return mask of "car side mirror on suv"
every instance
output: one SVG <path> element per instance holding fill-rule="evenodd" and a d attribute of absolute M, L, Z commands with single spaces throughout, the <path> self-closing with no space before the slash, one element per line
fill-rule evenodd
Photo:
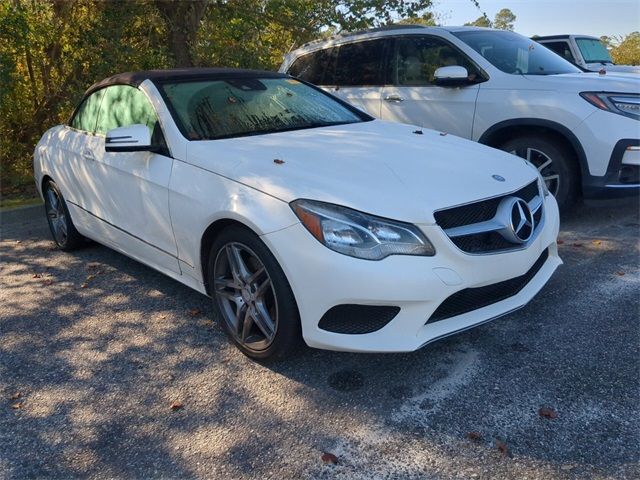
<path fill-rule="evenodd" d="M 127 152 L 150 151 L 158 151 L 160 147 L 152 145 L 151 139 L 151 135 L 147 126 L 142 124 L 134 124 L 109 130 L 106 135 L 105 144 L 105 152 Z"/>
<path fill-rule="evenodd" d="M 453 87 L 466 85 L 470 83 L 467 69 L 460 66 L 455 65 L 451 66 L 446 66 L 436 69 L 434 76 L 436 85 L 441 86 L 449 86 Z"/>

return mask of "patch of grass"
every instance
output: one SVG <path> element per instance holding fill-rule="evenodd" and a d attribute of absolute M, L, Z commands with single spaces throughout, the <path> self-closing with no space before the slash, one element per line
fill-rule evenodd
<path fill-rule="evenodd" d="M 42 200 L 38 197 L 32 197 L 30 198 L 16 198 L 6 199 L 0 200 L 0 209 L 2 211 L 24 206 L 26 206 L 42 204 Z"/>

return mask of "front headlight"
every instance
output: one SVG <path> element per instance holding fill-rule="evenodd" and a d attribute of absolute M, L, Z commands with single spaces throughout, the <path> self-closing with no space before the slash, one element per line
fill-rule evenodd
<path fill-rule="evenodd" d="M 634 94 L 611 93 L 603 92 L 583 92 L 579 95 L 593 105 L 603 110 L 640 120 L 640 95 Z"/>
<path fill-rule="evenodd" d="M 353 257 L 369 260 L 380 260 L 390 255 L 407 255 L 432 256 L 436 253 L 433 245 L 415 225 L 377 217 L 344 207 L 317 201 L 299 199 L 291 202 L 290 206 L 307 230 L 321 243 L 332 250 Z"/>

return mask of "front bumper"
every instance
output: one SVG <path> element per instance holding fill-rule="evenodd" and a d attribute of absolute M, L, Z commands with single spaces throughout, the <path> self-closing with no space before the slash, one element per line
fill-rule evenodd
<path fill-rule="evenodd" d="M 587 158 L 587 165 L 583 165 L 582 172 L 582 182 L 583 194 L 585 198 L 603 198 L 635 195 L 640 192 L 640 182 L 638 176 L 640 169 L 640 151 L 635 149 L 640 146 L 640 122 L 634 119 L 599 110 L 587 118 L 574 132 L 581 142 Z"/>
<path fill-rule="evenodd" d="M 558 266 L 562 263 L 558 255 L 556 242 L 559 226 L 557 203 L 551 195 L 545 198 L 546 220 L 538 236 L 526 249 L 495 254 L 477 255 L 466 254 L 457 248 L 437 225 L 420 225 L 422 229 L 434 245 L 437 253 L 434 257 L 391 256 L 379 261 L 360 260 L 333 252 L 315 240 L 302 225 L 298 224 L 262 237 L 276 257 L 288 278 L 297 301 L 301 319 L 304 340 L 310 347 L 357 352 L 392 352 L 411 351 L 439 338 L 470 328 L 518 309 L 527 304 L 545 284 Z M 526 274 L 547 248 L 548 258 L 533 277 L 517 294 L 496 303 L 443 320 L 427 323 L 428 319 L 447 298 L 461 290 L 486 286 Z M 398 314 L 381 329 L 370 333 L 358 334 L 336 333 L 321 329 L 318 325 L 325 312 L 338 305 L 394 306 L 401 308 Z"/>

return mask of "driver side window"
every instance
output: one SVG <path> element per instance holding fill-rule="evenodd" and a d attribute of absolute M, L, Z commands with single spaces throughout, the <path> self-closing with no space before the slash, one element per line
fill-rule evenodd
<path fill-rule="evenodd" d="M 152 144 L 162 147 L 158 153 L 169 156 L 168 150 L 157 115 L 153 106 L 142 91 L 134 87 L 126 85 L 114 85 L 103 89 L 104 96 L 97 119 L 96 133 L 104 135 L 110 130 L 115 128 L 137 124 L 143 124 L 149 128 Z"/>
<path fill-rule="evenodd" d="M 98 114 L 103 96 L 104 92 L 104 89 L 95 92 L 85 99 L 78 108 L 70 122 L 69 126 L 78 130 L 89 133 L 94 133 L 97 121 Z"/>
<path fill-rule="evenodd" d="M 98 117 L 96 129 L 96 133 L 105 134 L 110 130 L 116 128 L 136 124 L 145 124 L 149 129 L 152 136 L 159 120 L 152 105 L 146 97 L 143 92 L 134 87 L 126 85 L 115 85 L 105 88 L 104 98 Z"/>
<path fill-rule="evenodd" d="M 442 40 L 432 37 L 406 36 L 408 37 L 399 37 L 396 41 L 395 51 L 392 62 L 393 68 L 394 84 L 404 86 L 423 85 L 435 85 L 435 72 L 438 68 L 446 66 L 461 66 L 466 68 L 469 74 L 469 81 L 475 81 L 481 78 L 475 65 L 461 52 Z"/>

